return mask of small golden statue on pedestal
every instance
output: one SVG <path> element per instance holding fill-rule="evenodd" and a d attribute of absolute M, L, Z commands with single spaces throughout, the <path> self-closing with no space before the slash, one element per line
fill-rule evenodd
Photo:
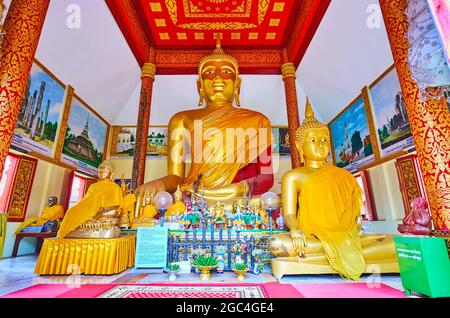
<path fill-rule="evenodd" d="M 141 206 L 141 211 L 135 222 L 133 223 L 132 228 L 132 229 L 136 229 L 139 227 L 153 227 L 155 222 L 154 217 L 159 213 L 153 204 L 153 198 L 154 198 L 153 194 L 146 194 L 144 198 L 144 204 L 142 208 Z"/>
<path fill-rule="evenodd" d="M 122 175 L 121 182 L 121 187 L 123 198 L 123 206 L 119 222 L 119 227 L 122 228 L 128 229 L 134 221 L 134 211 L 136 200 L 136 196 L 135 194 L 130 192 L 128 186 L 125 182 L 124 175 Z"/>
<path fill-rule="evenodd" d="M 187 209 L 186 205 L 182 202 L 183 196 L 179 185 L 176 192 L 174 193 L 175 203 L 171 205 L 165 214 L 165 216 L 169 217 L 174 216 L 179 216 L 183 215 L 186 211 Z"/>
<path fill-rule="evenodd" d="M 357 280 L 363 272 L 370 271 L 368 265 L 376 266 L 376 270 L 381 273 L 391 273 L 399 271 L 393 240 L 391 236 L 361 234 L 358 225 L 362 200 L 362 191 L 354 177 L 348 171 L 327 164 L 330 147 L 330 133 L 328 127 L 314 118 L 314 114 L 308 99 L 306 107 L 306 118 L 297 131 L 295 142 L 304 166 L 287 172 L 282 178 L 282 203 L 285 222 L 291 233 L 272 236 L 268 242 L 269 249 L 277 258 L 272 261 L 272 271 L 275 277 L 280 278 L 286 274 L 320 274 L 337 272 L 346 278 Z"/>
<path fill-rule="evenodd" d="M 91 185 L 83 199 L 67 211 L 58 233 L 58 238 L 116 238 L 120 236 L 119 219 L 120 212 L 123 205 L 122 189 L 113 181 L 114 169 L 113 165 L 106 159 L 99 166 L 98 171 L 99 181 Z"/>

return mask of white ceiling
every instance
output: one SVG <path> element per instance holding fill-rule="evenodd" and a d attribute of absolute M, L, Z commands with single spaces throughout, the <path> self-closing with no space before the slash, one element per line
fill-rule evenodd
<path fill-rule="evenodd" d="M 132 53 L 103 0 L 52 0 L 49 9 L 36 56 L 42 63 L 64 82 L 73 86 L 76 93 L 95 109 L 111 124 L 136 125 L 140 83 L 140 69 Z M 298 70 L 297 84 L 300 116 L 303 117 L 306 92 L 310 97 L 319 118 L 328 122 L 359 94 L 363 86 L 369 84 L 392 64 L 392 58 L 383 22 L 381 28 L 371 29 L 367 27 L 366 21 L 369 16 L 367 9 L 370 4 L 377 4 L 378 0 L 334 0 L 331 5 Z M 173 114 L 182 110 L 196 108 L 198 100 L 196 89 L 196 76 L 158 76 L 153 91 L 151 125 L 166 125 Z M 280 76 L 248 76 L 242 76 L 241 103 L 243 107 L 257 110 L 267 115 L 274 125 L 286 125 L 287 121 L 283 83 Z M 68 7 L 73 4 L 81 6 L 81 28 L 68 28 L 67 20 L 71 13 L 67 12 Z M 9 6 L 10 0 L 5 3 Z"/>

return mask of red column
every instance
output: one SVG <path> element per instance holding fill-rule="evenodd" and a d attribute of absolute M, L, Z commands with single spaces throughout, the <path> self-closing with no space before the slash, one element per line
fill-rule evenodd
<path fill-rule="evenodd" d="M 291 152 L 291 160 L 293 169 L 301 166 L 300 157 L 295 145 L 295 139 L 296 131 L 299 126 L 299 121 L 298 104 L 296 88 L 296 69 L 293 63 L 288 62 L 287 54 L 285 48 L 283 51 L 283 58 L 282 73 L 283 79 L 285 86 L 285 92 L 287 112 L 288 120 L 289 136 Z"/>
<path fill-rule="evenodd" d="M 31 68 L 46 15 L 49 5 L 49 0 L 12 0 L 4 25 L 4 33 L 3 40 L 0 45 L 0 178 L 2 174 L 4 162 L 9 150 L 14 130 L 17 120 L 26 86 L 29 79 Z"/>
<path fill-rule="evenodd" d="M 148 135 L 150 117 L 152 94 L 154 79 L 156 71 L 156 67 L 154 63 L 155 59 L 155 55 L 153 49 L 151 49 L 150 59 L 151 63 L 145 63 L 142 69 L 141 79 L 142 79 L 138 114 L 137 123 L 136 140 L 135 144 L 132 177 L 132 189 L 135 189 L 144 183 L 146 158 L 147 153 Z"/>
<path fill-rule="evenodd" d="M 408 115 L 411 125 L 411 130 L 413 135 L 422 172 L 435 228 L 439 230 L 450 230 L 450 114 L 445 99 L 438 100 L 428 99 L 424 101 L 420 101 L 420 94 L 418 86 L 411 77 L 411 71 L 408 64 L 408 51 L 409 43 L 407 36 L 409 25 L 404 13 L 409 0 L 380 0 L 380 5 L 382 10 L 393 55 L 406 105 Z"/>

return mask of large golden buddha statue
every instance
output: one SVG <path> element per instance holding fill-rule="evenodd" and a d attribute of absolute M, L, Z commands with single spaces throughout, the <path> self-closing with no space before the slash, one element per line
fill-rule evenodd
<path fill-rule="evenodd" d="M 357 280 L 363 272 L 375 273 L 398 272 L 398 265 L 392 236 L 360 234 L 361 230 L 358 222 L 362 203 L 362 192 L 355 178 L 347 170 L 326 164 L 330 149 L 330 133 L 328 127 L 316 120 L 308 99 L 306 109 L 306 118 L 297 131 L 295 142 L 304 166 L 287 172 L 282 179 L 282 198 L 283 214 L 289 233 L 272 236 L 268 242 L 269 249 L 277 258 L 272 261 L 272 272 L 278 279 L 287 274 L 318 274 L 338 272 L 343 277 Z"/>
<path fill-rule="evenodd" d="M 120 236 L 119 219 L 118 220 L 123 204 L 122 188 L 113 181 L 114 167 L 109 161 L 105 160 L 99 165 L 98 172 L 99 181 L 91 185 L 83 199 L 67 211 L 61 224 L 58 234 L 59 238 L 69 237 L 70 238 L 115 238 Z"/>
<path fill-rule="evenodd" d="M 215 201 L 225 201 L 244 195 L 251 185 L 255 195 L 264 193 L 273 186 L 273 175 L 271 163 L 271 128 L 270 121 L 262 114 L 255 111 L 239 108 L 240 83 L 239 70 L 236 59 L 224 53 L 218 39 L 215 51 L 201 60 L 198 69 L 199 76 L 197 83 L 200 99 L 199 106 L 203 106 L 205 100 L 206 107 L 199 109 L 180 112 L 174 115 L 169 122 L 168 133 L 169 137 L 168 152 L 168 175 L 164 177 L 147 183 L 138 189 L 141 196 L 146 192 L 154 193 L 160 190 L 164 190 L 173 193 L 179 184 L 182 190 L 192 194 L 194 190 L 194 183 L 200 179 L 204 187 L 202 191 L 206 200 Z M 192 163 L 189 172 L 185 174 L 185 162 L 182 157 L 186 138 L 189 142 Z M 232 106 L 235 100 L 237 107 Z"/>

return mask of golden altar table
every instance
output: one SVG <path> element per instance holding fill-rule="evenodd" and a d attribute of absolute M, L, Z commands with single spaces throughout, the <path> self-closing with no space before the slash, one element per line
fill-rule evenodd
<path fill-rule="evenodd" d="M 135 258 L 135 236 L 129 236 L 112 239 L 63 239 L 53 238 L 45 239 L 35 268 L 35 273 L 41 275 L 74 275 L 78 274 L 93 275 L 108 275 L 117 274 L 129 268 L 134 266 Z"/>

